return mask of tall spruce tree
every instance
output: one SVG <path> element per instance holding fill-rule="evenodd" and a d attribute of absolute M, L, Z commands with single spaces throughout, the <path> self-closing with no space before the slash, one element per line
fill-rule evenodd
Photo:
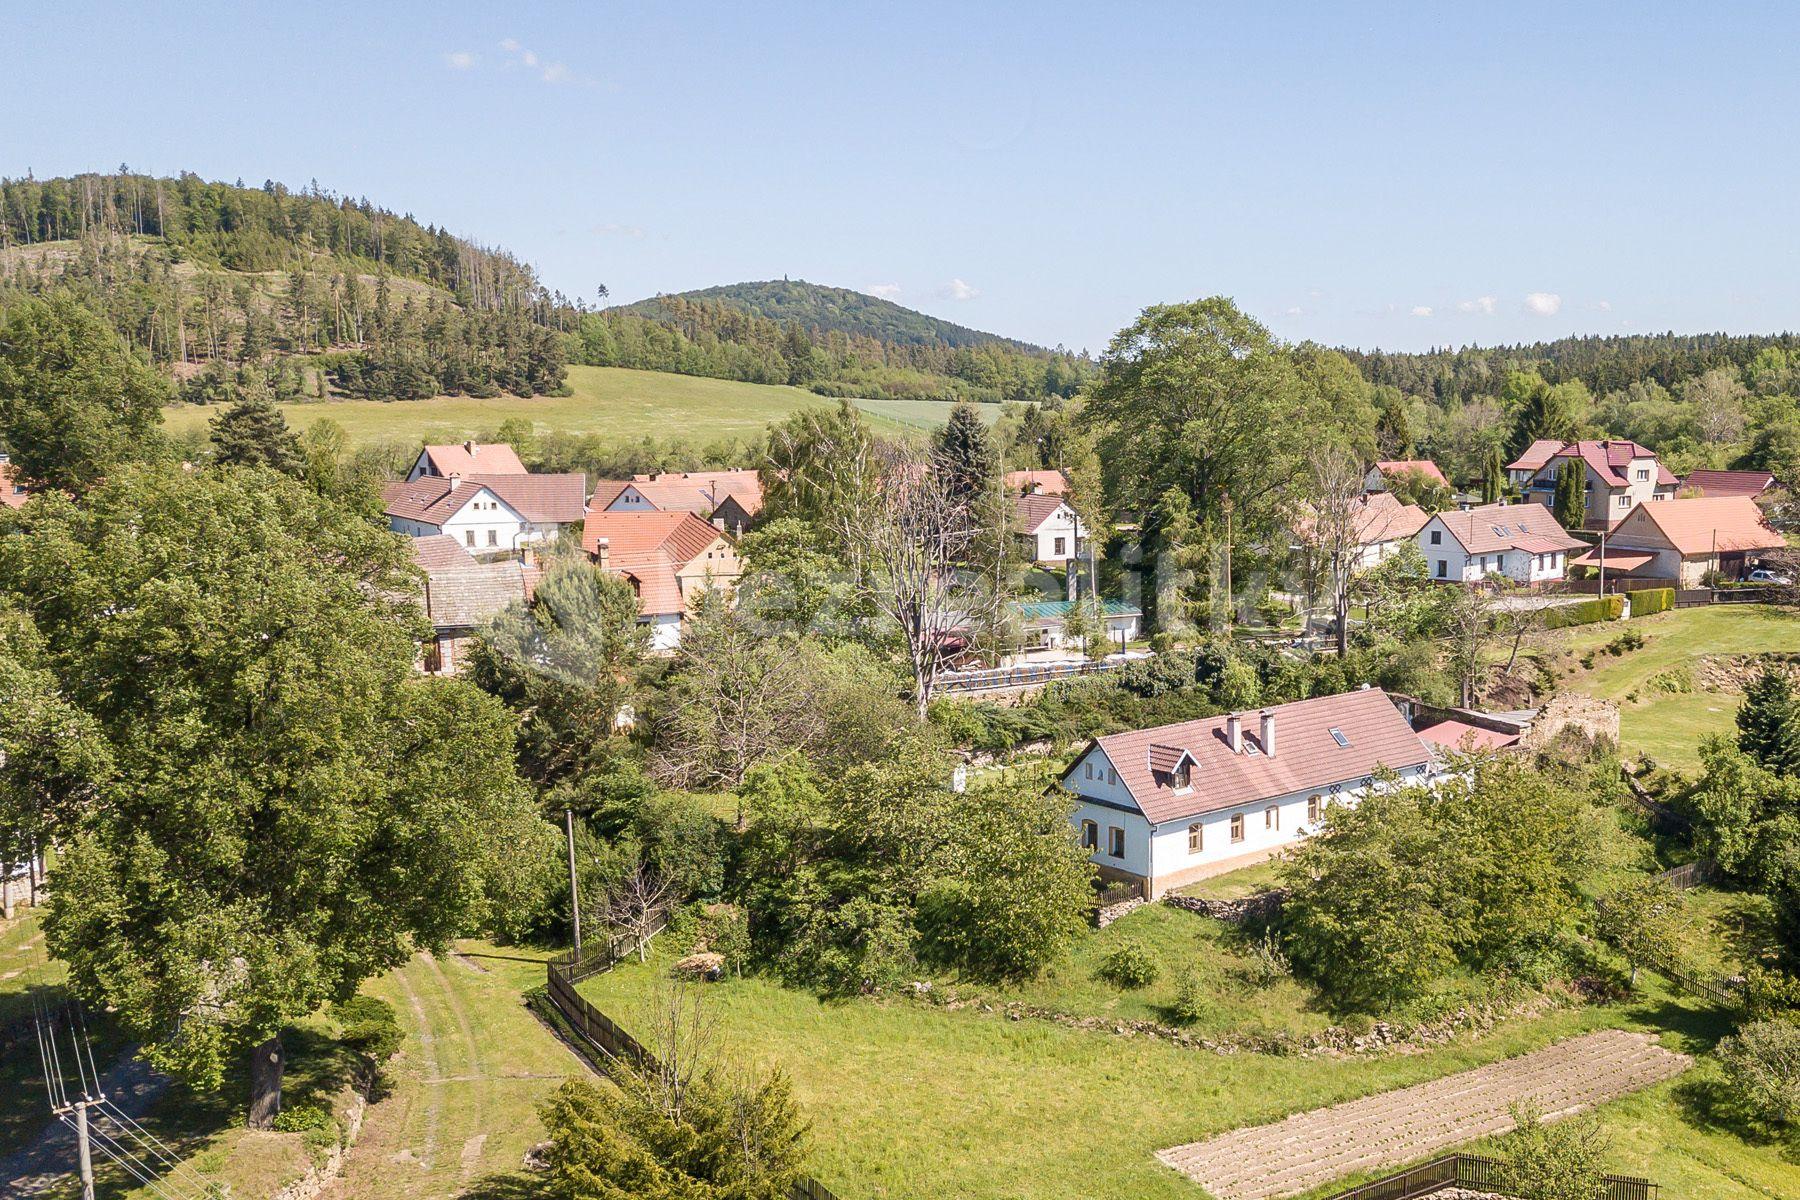
<path fill-rule="evenodd" d="M 941 469 L 945 472 L 950 493 L 955 497 L 966 502 L 991 489 L 999 470 L 999 453 L 977 410 L 969 403 L 957 403 L 937 437 L 935 446 Z"/>
<path fill-rule="evenodd" d="M 1800 774 L 1800 702 L 1796 701 L 1789 679 L 1779 668 L 1767 667 L 1749 687 L 1737 714 L 1738 746 L 1767 770 L 1784 775 Z"/>
<path fill-rule="evenodd" d="M 295 477 L 304 477 L 308 463 L 297 438 L 274 401 L 272 391 L 260 375 L 244 387 L 237 402 L 213 419 L 211 430 L 215 461 L 222 465 L 243 466 L 266 466 Z"/>

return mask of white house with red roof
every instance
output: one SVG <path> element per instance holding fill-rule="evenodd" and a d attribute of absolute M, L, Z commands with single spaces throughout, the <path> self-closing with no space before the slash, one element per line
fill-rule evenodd
<path fill-rule="evenodd" d="M 1760 554 L 1786 547 L 1785 537 L 1770 525 L 1760 506 L 1747 494 L 1667 500 L 1638 506 L 1612 529 L 1603 551 L 1595 546 L 1573 561 L 1578 565 L 1604 567 L 1609 577 L 1621 576 L 1675 581 L 1676 587 L 1698 588 L 1712 571 L 1731 579 L 1741 578 Z"/>
<path fill-rule="evenodd" d="M 759 472 L 753 469 L 731 469 L 714 471 L 668 472 L 635 475 L 629 480 L 599 481 L 589 502 L 590 509 L 597 512 L 690 512 L 735 535 L 741 534 L 763 507 L 763 491 Z"/>
<path fill-rule="evenodd" d="M 1382 492 L 1388 490 L 1392 482 L 1400 477 L 1416 475 L 1442 487 L 1447 491 L 1452 490 L 1449 480 L 1433 460 L 1378 460 L 1365 477 L 1364 487 L 1367 492 Z"/>
<path fill-rule="evenodd" d="M 1586 503 L 1585 528 L 1608 529 L 1641 502 L 1674 498 L 1678 484 L 1675 475 L 1659 462 L 1654 452 L 1631 440 L 1588 440 L 1568 442 L 1542 438 L 1532 443 L 1520 457 L 1507 465 L 1508 478 L 1526 499 L 1547 507 L 1553 505 L 1558 475 L 1564 464 L 1574 460 L 1582 465 Z"/>
<path fill-rule="evenodd" d="M 425 445 L 406 476 L 407 481 L 428 477 L 444 478 L 453 474 L 465 477 L 477 475 L 523 475 L 528 472 L 513 448 L 505 443 L 482 444 L 469 439 L 461 444 Z"/>
<path fill-rule="evenodd" d="M 1033 469 L 1007 472 L 1004 477 L 1004 488 L 1009 493 L 1019 495 L 1034 494 L 1067 495 L 1070 490 L 1068 479 L 1060 469 Z"/>
<path fill-rule="evenodd" d="M 702 591 L 733 588 L 743 569 L 732 541 L 720 530 L 692 512 L 639 511 L 635 512 L 602 511 L 590 513 L 583 530 L 583 547 L 602 570 L 626 578 L 638 596 L 640 623 L 650 626 L 651 650 L 672 651 L 679 647 L 686 621 Z"/>
<path fill-rule="evenodd" d="M 1477 583 L 1497 574 L 1519 584 L 1538 584 L 1565 579 L 1569 555 L 1588 549 L 1588 543 L 1569 534 L 1546 507 L 1534 504 L 1491 504 L 1433 514 L 1419 531 L 1416 540 L 1425 557 L 1429 576 L 1438 582 Z"/>
<path fill-rule="evenodd" d="M 1075 799 L 1072 815 L 1081 843 L 1104 878 L 1136 883 L 1151 900 L 1169 890 L 1268 858 L 1315 831 L 1332 805 L 1353 803 L 1389 772 L 1403 782 L 1428 782 L 1436 771 L 1433 755 L 1386 691 L 1365 689 L 1233 714 L 1104 736 L 1089 743 L 1060 779 Z"/>
<path fill-rule="evenodd" d="M 1015 497 L 1016 535 L 1031 561 L 1049 565 L 1061 565 L 1077 557 L 1087 532 L 1073 508 L 1060 494 L 1032 493 Z"/>
<path fill-rule="evenodd" d="M 541 474 L 462 475 L 453 473 L 447 476 L 424 476 L 387 485 L 383 491 L 385 510 L 391 530 L 411 537 L 450 535 L 476 556 L 514 551 L 526 544 L 554 540 L 564 527 L 582 521 L 587 487 L 583 473 Z"/>

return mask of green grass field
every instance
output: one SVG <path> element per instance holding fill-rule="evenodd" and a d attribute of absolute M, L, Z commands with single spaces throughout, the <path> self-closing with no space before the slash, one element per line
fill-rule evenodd
<path fill-rule="evenodd" d="M 1665 694 L 1648 686 L 1652 676 L 1692 663 L 1701 656 L 1800 650 L 1800 612 L 1761 605 L 1718 605 L 1673 611 L 1642 618 L 1577 627 L 1548 636 L 1547 651 L 1558 668 L 1574 672 L 1558 681 L 1561 687 L 1621 703 L 1621 741 L 1626 751 L 1647 754 L 1664 765 L 1691 772 L 1699 766 L 1699 742 L 1707 735 L 1732 731 L 1740 696 L 1706 691 Z M 1580 666 L 1581 655 L 1610 643 L 1629 627 L 1646 638 L 1644 647 L 1615 656 L 1598 651 L 1591 669 Z"/>
<path fill-rule="evenodd" d="M 799 388 L 736 382 L 630 369 L 570 366 L 567 378 L 573 394 L 566 397 L 442 397 L 419 401 L 336 401 L 283 405 L 289 423 L 300 430 L 325 417 L 342 424 L 353 441 L 452 442 L 490 432 L 508 418 L 529 417 L 540 433 L 597 434 L 623 442 L 646 438 L 681 439 L 699 447 L 721 438 L 747 438 L 799 409 L 830 406 L 837 402 Z M 857 404 L 877 426 L 891 431 L 932 429 L 947 419 L 951 406 L 933 401 L 858 400 Z M 164 409 L 165 428 L 176 434 L 205 429 L 216 409 L 184 404 Z M 984 405 L 980 410 L 990 421 L 998 417 L 998 406 Z"/>

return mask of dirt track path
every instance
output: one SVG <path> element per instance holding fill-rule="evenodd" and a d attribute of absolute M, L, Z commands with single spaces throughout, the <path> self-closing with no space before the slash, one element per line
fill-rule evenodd
<path fill-rule="evenodd" d="M 1208 1140 L 1158 1151 L 1158 1159 L 1189 1176 L 1221 1200 L 1262 1200 L 1301 1193 L 1352 1173 L 1398 1166 L 1511 1127 L 1510 1104 L 1534 1098 L 1550 1117 L 1567 1115 L 1648 1086 L 1688 1069 L 1689 1057 L 1661 1048 L 1649 1035 L 1609 1029 L 1567 1040 L 1543 1049 L 1433 1081 L 1295 1115 L 1277 1123 L 1235 1130 Z"/>

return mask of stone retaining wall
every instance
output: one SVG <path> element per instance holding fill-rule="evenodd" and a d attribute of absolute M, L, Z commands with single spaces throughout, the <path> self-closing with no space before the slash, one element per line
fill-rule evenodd
<path fill-rule="evenodd" d="M 1170 893 L 1162 897 L 1162 903 L 1230 923 L 1239 923 L 1246 920 L 1269 921 L 1279 914 L 1281 906 L 1288 894 L 1286 889 L 1273 889 L 1253 896 L 1232 900 L 1218 900 Z"/>

